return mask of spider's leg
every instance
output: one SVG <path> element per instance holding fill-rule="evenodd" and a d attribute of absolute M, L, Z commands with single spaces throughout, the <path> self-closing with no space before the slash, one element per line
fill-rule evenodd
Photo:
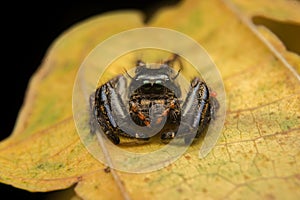
<path fill-rule="evenodd" d="M 147 139 L 157 133 L 161 128 L 161 126 L 154 126 L 154 120 L 151 121 L 152 118 L 155 119 L 155 113 L 160 112 L 161 108 L 156 106 L 151 107 L 149 112 L 150 122 L 149 126 L 140 126 L 134 123 L 130 115 L 129 111 L 125 105 L 124 100 L 121 95 L 120 91 L 122 90 L 119 83 L 125 78 L 121 76 L 117 79 L 113 79 L 106 84 L 107 90 L 107 97 L 109 100 L 109 108 L 105 108 L 107 111 L 107 116 L 111 116 L 112 120 L 114 120 L 118 129 L 120 134 L 127 137 L 131 137 L 141 139 Z M 139 116 L 142 118 L 145 116 L 141 115 Z"/>
<path fill-rule="evenodd" d="M 141 108 L 138 104 L 132 101 L 131 100 L 130 105 L 131 117 L 133 118 L 135 122 L 138 122 L 138 125 L 144 125 L 149 126 L 150 124 L 150 120 L 142 113 Z"/>
<path fill-rule="evenodd" d="M 163 140 L 163 142 L 169 142 L 167 141 L 174 138 L 176 134 L 178 129 L 178 125 L 180 122 L 180 105 L 177 99 L 173 99 L 171 100 L 170 100 L 168 108 L 163 112 L 162 116 L 167 116 L 168 118 L 168 123 L 166 123 L 170 126 L 166 128 L 161 134 L 161 140 Z"/>
<path fill-rule="evenodd" d="M 107 137 L 115 144 L 119 144 L 120 142 L 119 135 L 124 135 L 130 137 L 130 135 L 126 134 L 119 126 L 117 123 L 118 117 L 119 119 L 119 114 L 124 117 L 125 114 L 122 115 L 122 113 L 126 113 L 126 111 L 123 100 L 127 96 L 126 91 L 127 86 L 127 82 L 124 76 L 119 76 L 112 79 L 106 83 L 96 90 L 95 94 L 91 95 L 90 101 L 90 105 L 94 105 L 92 107 L 93 113 L 92 111 L 93 116 L 91 116 L 91 125 L 92 123 L 91 132 L 96 130 L 92 127 L 102 128 Z M 116 110 L 117 108 L 118 114 L 112 111 Z"/>
<path fill-rule="evenodd" d="M 99 89 L 97 89 L 94 95 L 92 95 L 90 99 L 91 103 L 89 104 L 93 105 L 92 110 L 93 110 L 91 118 L 91 123 L 93 123 L 91 130 L 95 132 L 95 129 L 100 127 L 104 130 L 103 131 L 107 137 L 109 139 L 115 144 L 119 144 L 120 140 L 118 136 L 119 130 L 113 117 L 112 116 L 110 108 L 110 102 L 108 97 L 107 88 L 107 84 L 102 85 Z"/>
<path fill-rule="evenodd" d="M 171 108 L 174 105 L 170 105 L 170 107 L 161 106 L 160 104 L 155 104 L 149 109 L 149 113 L 145 115 L 142 111 L 145 108 L 141 108 L 143 107 L 137 103 L 133 101 L 131 101 L 130 104 L 130 113 L 132 118 L 135 123 L 141 126 L 148 126 L 149 128 L 151 127 L 150 124 L 155 125 L 155 126 L 158 125 L 162 124 L 162 122 L 164 122 L 168 116 Z"/>
<path fill-rule="evenodd" d="M 179 58 L 179 55 L 177 54 L 173 54 L 172 57 L 167 60 L 166 59 L 163 63 L 167 65 L 171 65 L 177 60 L 179 60 L 181 62 Z"/>
<path fill-rule="evenodd" d="M 189 143 L 194 137 L 198 138 L 206 129 L 211 119 L 211 110 L 209 90 L 204 82 L 203 82 L 198 78 L 194 78 L 191 83 L 191 87 L 183 104 L 181 116 L 181 120 L 179 128 L 177 135 L 178 135 L 184 138 L 186 143 Z"/>

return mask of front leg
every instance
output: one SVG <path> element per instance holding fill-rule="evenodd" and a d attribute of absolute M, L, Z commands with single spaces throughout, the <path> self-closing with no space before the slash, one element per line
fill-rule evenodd
<path fill-rule="evenodd" d="M 133 137 L 139 139 L 148 139 L 153 136 L 160 131 L 163 127 L 165 121 L 166 121 L 167 117 L 163 116 L 161 120 L 161 124 L 155 124 L 158 118 L 156 113 L 162 113 L 163 108 L 158 105 L 151 106 L 149 113 L 149 118 L 150 122 L 146 120 L 144 115 L 140 112 L 136 112 L 139 114 L 139 118 L 144 122 L 146 126 L 142 126 L 138 125 L 133 121 L 131 116 L 129 110 L 127 110 L 123 101 L 120 95 L 116 91 L 115 85 L 108 83 L 107 87 L 109 92 L 109 97 L 111 101 L 111 113 L 116 122 L 119 129 L 122 130 L 122 135 L 129 137 Z"/>
<path fill-rule="evenodd" d="M 107 86 L 108 85 L 104 84 L 96 90 L 96 92 L 90 96 L 91 114 L 90 118 L 90 122 L 91 132 L 94 133 L 96 132 L 96 129 L 102 128 L 103 131 L 109 140 L 113 142 L 115 144 L 119 144 L 120 140 L 118 136 L 120 132 L 120 131 L 111 113 L 110 104 L 110 103 L 107 92 Z"/>
<path fill-rule="evenodd" d="M 184 138 L 186 144 L 191 142 L 192 138 L 197 138 L 206 131 L 207 128 L 212 117 L 212 108 L 209 90 L 205 82 L 201 82 L 199 78 L 194 78 L 191 83 L 191 87 L 184 102 L 182 109 L 181 121 L 179 129 L 177 135 Z"/>
<path fill-rule="evenodd" d="M 106 83 L 96 90 L 95 96 L 94 109 L 94 114 L 99 124 L 108 138 L 115 144 L 119 144 L 120 140 L 118 136 L 121 135 L 128 137 L 140 139 L 147 139 L 157 133 L 162 127 L 160 126 L 154 126 L 154 120 L 146 127 L 142 127 L 135 124 L 131 118 L 129 112 L 126 108 L 124 101 L 122 97 L 121 91 L 126 91 L 126 80 L 124 76 L 120 76 L 113 79 Z M 158 108 L 153 107 L 151 111 L 156 111 Z M 154 114 L 150 115 L 150 119 L 154 119 Z M 156 113 L 150 111 L 150 113 Z"/>
<path fill-rule="evenodd" d="M 118 94 L 121 102 L 121 95 L 122 97 L 126 96 L 125 91 L 127 84 L 126 80 L 123 76 L 119 76 L 115 78 L 104 84 L 97 89 L 95 93 L 90 96 L 90 106 L 91 112 L 90 121 L 91 133 L 95 133 L 96 129 L 101 128 L 106 136 L 110 140 L 115 144 L 119 144 L 120 142 L 119 135 L 124 135 L 123 131 L 121 130 L 116 122 L 115 116 L 112 111 L 112 107 L 116 106 L 121 103 L 111 98 L 112 92 L 110 89 L 113 85 L 115 88 L 113 92 Z"/>

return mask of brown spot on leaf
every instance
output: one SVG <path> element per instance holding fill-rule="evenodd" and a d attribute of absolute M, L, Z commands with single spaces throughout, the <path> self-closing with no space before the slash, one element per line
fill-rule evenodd
<path fill-rule="evenodd" d="M 239 113 L 238 113 L 232 117 L 235 119 L 239 117 Z"/>
<path fill-rule="evenodd" d="M 82 176 L 78 176 L 77 178 L 77 182 L 83 181 L 81 180 L 83 179 Z"/>
<path fill-rule="evenodd" d="M 150 180 L 150 178 L 146 177 L 144 178 L 144 182 L 149 182 Z"/>
<path fill-rule="evenodd" d="M 269 200 L 273 200 L 276 199 L 274 195 L 272 194 L 266 194 L 265 197 L 265 199 Z"/>
<path fill-rule="evenodd" d="M 249 179 L 249 176 L 245 175 L 244 174 L 244 179 L 247 180 Z"/>
<path fill-rule="evenodd" d="M 179 193 L 183 193 L 183 189 L 182 188 L 178 188 L 177 190 Z"/>
<path fill-rule="evenodd" d="M 299 181 L 300 179 L 300 174 L 296 174 L 295 176 Z"/>
<path fill-rule="evenodd" d="M 167 166 L 166 169 L 167 171 L 171 171 L 172 169 L 172 164 L 171 164 Z"/>
<path fill-rule="evenodd" d="M 190 160 L 191 158 L 191 156 L 187 155 L 183 156 L 187 159 L 185 160 Z"/>
<path fill-rule="evenodd" d="M 111 170 L 109 166 L 105 168 L 104 171 L 106 173 L 110 173 Z"/>

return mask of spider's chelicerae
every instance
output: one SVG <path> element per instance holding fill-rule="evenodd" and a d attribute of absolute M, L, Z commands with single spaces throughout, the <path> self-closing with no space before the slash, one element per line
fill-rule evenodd
<path fill-rule="evenodd" d="M 146 64 L 139 59 L 136 64 L 136 68 L 134 78 L 127 73 L 130 80 L 128 82 L 124 75 L 120 75 L 112 79 L 96 89 L 95 93 L 91 97 L 90 101 L 92 112 L 91 118 L 92 132 L 95 131 L 95 127 L 101 127 L 107 138 L 115 144 L 119 144 L 120 140 L 119 136 L 122 136 L 146 140 L 158 133 L 163 142 L 169 141 L 175 137 L 182 137 L 187 143 L 205 133 L 210 122 L 214 117 L 219 105 L 214 93 L 210 91 L 205 82 L 198 77 L 196 77 L 191 81 L 189 90 L 184 100 L 181 99 L 181 88 L 176 80 L 181 70 L 175 71 L 172 67 L 174 62 L 179 59 L 175 54 L 172 58 L 160 64 L 155 65 L 156 67 Z M 188 134 L 192 132 L 196 134 Z"/>

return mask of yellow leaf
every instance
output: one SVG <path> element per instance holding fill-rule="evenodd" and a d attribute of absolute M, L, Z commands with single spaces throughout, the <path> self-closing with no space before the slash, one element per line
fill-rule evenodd
<path fill-rule="evenodd" d="M 142 26 L 141 17 L 140 13 L 132 12 L 123 12 L 121 13 L 109 14 L 91 19 L 87 22 L 80 24 L 70 30 L 54 42 L 45 58 L 42 66 L 38 72 L 34 75 L 30 83 L 29 90 L 26 96 L 25 103 L 18 118 L 15 128 L 11 136 L 7 139 L 1 142 L 0 147 L 1 154 L 0 163 L 1 168 L 0 177 L 1 182 L 11 184 L 17 187 L 26 189 L 32 191 L 47 191 L 60 189 L 68 187 L 81 180 L 84 174 L 89 174 L 103 169 L 103 165 L 96 160 L 86 151 L 77 134 L 72 115 L 72 89 L 77 71 L 81 63 L 90 51 L 100 42 L 112 35 L 125 30 Z"/>
<path fill-rule="evenodd" d="M 298 43 L 297 43 L 300 32 L 300 16 L 299 12 L 300 6 L 299 2 L 293 0 L 289 1 L 276 0 L 271 3 L 267 0 L 257 1 L 259 0 L 250 1 L 234 0 L 235 5 L 231 4 L 227 2 L 236 12 L 242 12 L 248 19 L 260 24 L 257 30 L 253 31 L 268 45 L 270 49 L 274 51 L 274 54 L 280 53 L 279 57 L 286 60 L 288 64 L 290 69 L 296 73 L 300 74 L 300 57 L 296 54 L 291 51 L 293 48 L 295 53 L 300 53 L 300 47 Z M 278 36 L 266 29 L 271 28 L 277 31 Z M 285 37 L 280 39 L 283 40 L 288 44 L 284 44 L 278 37 Z M 290 51 L 287 49 L 287 47 L 290 47 Z"/>
<path fill-rule="evenodd" d="M 193 1 L 183 1 L 179 6 L 158 12 L 147 25 L 169 28 L 182 32 L 193 38 L 203 46 L 218 66 L 224 81 L 227 99 L 227 115 L 222 134 L 213 150 L 204 159 L 199 159 L 197 149 L 192 147 L 181 157 L 169 166 L 155 172 L 138 174 L 120 172 L 112 169 L 108 171 L 105 166 L 88 153 L 77 135 L 72 116 L 72 88 L 78 68 L 85 57 L 97 44 L 115 33 L 132 28 L 144 26 L 139 13 L 129 12 L 114 13 L 91 19 L 76 26 L 61 36 L 51 47 L 40 70 L 34 75 L 23 107 L 12 135 L 7 140 L 0 142 L 0 182 L 31 191 L 49 191 L 67 188 L 76 183 L 75 190 L 78 196 L 84 199 L 222 199 L 269 199 L 299 199 L 300 169 L 299 165 L 300 155 L 300 103 L 299 75 L 289 67 L 281 51 L 272 48 L 258 36 L 256 27 L 249 25 L 248 15 L 241 15 L 245 10 L 237 11 L 225 1 Z M 298 12 L 288 12 L 278 10 L 273 13 L 279 13 L 289 19 L 298 19 Z M 273 4 L 263 4 L 265 9 L 272 5 L 272 10 L 276 10 Z M 292 62 L 299 58 L 295 56 L 289 58 Z M 284 1 L 276 4 L 289 6 Z"/>

